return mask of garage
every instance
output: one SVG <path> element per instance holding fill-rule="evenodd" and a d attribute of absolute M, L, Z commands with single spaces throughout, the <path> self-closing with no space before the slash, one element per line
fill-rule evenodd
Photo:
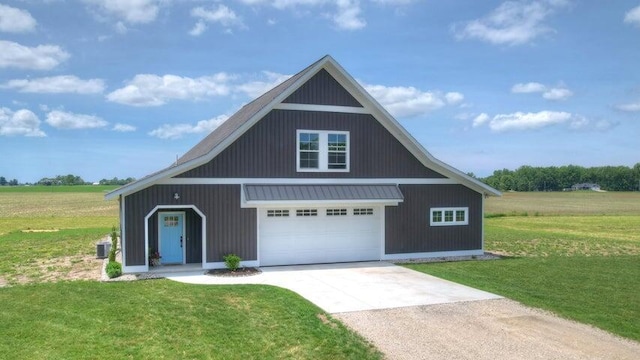
<path fill-rule="evenodd" d="M 291 208 L 259 208 L 259 220 L 258 224 L 259 260 L 261 266 L 342 262 L 376 260 L 381 259 L 383 238 L 383 224 L 384 206 L 369 206 L 347 207 L 341 206 L 319 207 L 308 206 Z"/>

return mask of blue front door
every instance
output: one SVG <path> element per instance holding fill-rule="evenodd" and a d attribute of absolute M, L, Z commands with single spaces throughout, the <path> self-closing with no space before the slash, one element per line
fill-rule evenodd
<path fill-rule="evenodd" d="M 183 247 L 184 245 L 184 213 L 175 213 L 161 212 L 159 215 L 159 248 L 162 264 L 182 264 L 184 257 Z"/>

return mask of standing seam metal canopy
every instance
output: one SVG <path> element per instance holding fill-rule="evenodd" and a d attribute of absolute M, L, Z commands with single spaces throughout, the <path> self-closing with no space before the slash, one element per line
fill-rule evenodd
<path fill-rule="evenodd" d="M 385 200 L 402 201 L 404 198 L 400 190 L 397 185 L 393 184 L 359 185 L 282 185 L 266 184 L 262 185 L 245 184 L 243 188 L 246 201 L 311 201 L 334 200 Z"/>

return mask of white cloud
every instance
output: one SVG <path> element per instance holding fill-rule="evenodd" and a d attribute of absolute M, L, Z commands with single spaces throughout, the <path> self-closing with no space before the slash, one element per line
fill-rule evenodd
<path fill-rule="evenodd" d="M 417 0 L 372 0 L 373 2 L 384 5 L 389 5 L 396 6 L 407 5 L 412 3 Z"/>
<path fill-rule="evenodd" d="M 159 5 L 160 1 L 156 0 L 84 0 L 85 3 L 92 5 L 100 12 L 106 15 L 115 17 L 124 21 L 130 24 L 144 24 L 152 22 L 156 19 L 159 11 Z"/>
<path fill-rule="evenodd" d="M 55 68 L 61 63 L 67 60 L 71 55 L 58 46 L 52 45 L 39 45 L 35 47 L 27 47 L 11 41 L 0 40 L 0 68 L 5 68 L 9 67 L 25 69 L 40 70 L 49 70 Z"/>
<path fill-rule="evenodd" d="M 617 104 L 616 109 L 623 111 L 630 112 L 640 112 L 640 101 L 637 101 L 639 102 L 624 104 L 618 105 Z"/>
<path fill-rule="evenodd" d="M 208 10 L 203 7 L 196 7 L 191 10 L 191 16 L 199 19 L 192 30 L 189 33 L 194 36 L 197 36 L 203 33 L 207 29 L 205 22 L 216 23 L 226 28 L 234 26 L 240 27 L 244 27 L 243 21 L 233 10 L 222 4 L 218 4 L 217 8 Z"/>
<path fill-rule="evenodd" d="M 511 90 L 514 93 L 528 93 L 543 92 L 546 90 L 546 86 L 540 83 L 534 82 L 530 82 L 528 83 L 519 83 L 514 85 Z"/>
<path fill-rule="evenodd" d="M 545 111 L 541 111 L 536 113 L 527 113 L 519 112 L 508 114 L 500 114 L 493 117 L 489 122 L 490 129 L 497 132 L 509 131 L 530 130 L 537 129 L 565 122 L 571 120 L 572 114 L 565 112 Z"/>
<path fill-rule="evenodd" d="M 572 91 L 564 87 L 554 87 L 550 88 L 543 84 L 535 82 L 530 82 L 528 83 L 519 83 L 512 86 L 511 91 L 513 93 L 541 93 L 544 99 L 557 101 L 560 100 L 565 100 L 574 95 Z"/>
<path fill-rule="evenodd" d="M 152 130 L 148 135 L 163 139 L 176 139 L 181 138 L 185 135 L 192 134 L 208 133 L 214 130 L 221 124 L 228 119 L 228 115 L 220 115 L 208 120 L 203 120 L 194 125 L 186 124 L 165 124 L 156 129 Z"/>
<path fill-rule="evenodd" d="M 565 100 L 573 95 L 573 91 L 572 93 L 569 89 L 563 88 L 552 88 L 545 91 L 542 95 L 542 97 L 548 100 Z"/>
<path fill-rule="evenodd" d="M 490 118 L 487 113 L 481 113 L 473 119 L 473 123 L 472 125 L 473 127 L 477 127 L 481 126 L 487 122 Z"/>
<path fill-rule="evenodd" d="M 266 77 L 265 81 L 256 80 L 247 82 L 236 86 L 234 90 L 244 93 L 251 98 L 256 98 L 291 77 L 291 75 L 286 75 L 267 71 L 263 71 L 262 74 Z"/>
<path fill-rule="evenodd" d="M 553 31 L 544 22 L 558 7 L 566 5 L 568 1 L 560 0 L 541 0 L 528 2 L 522 1 L 507 1 L 503 3 L 486 16 L 482 18 L 470 21 L 464 24 L 455 24 L 452 29 L 458 39 L 476 39 L 495 44 L 518 45 L 527 43 L 541 35 Z"/>
<path fill-rule="evenodd" d="M 107 126 L 108 122 L 94 115 L 78 114 L 57 110 L 55 110 L 48 113 L 45 121 L 53 127 L 61 129 L 84 129 L 99 128 Z"/>
<path fill-rule="evenodd" d="M 414 87 L 389 87 L 381 85 L 372 85 L 364 84 L 363 86 L 381 105 L 395 117 L 411 117 L 423 115 L 429 112 L 443 107 L 446 105 L 461 101 L 464 97 L 462 94 L 455 92 L 444 94 L 432 91 L 422 91 Z"/>
<path fill-rule="evenodd" d="M 357 30 L 366 27 L 366 21 L 361 16 L 361 12 L 360 5 L 358 0 L 337 0 L 337 11 L 332 17 L 334 22 L 339 29 L 350 30 Z"/>
<path fill-rule="evenodd" d="M 640 27 L 640 5 L 630 10 L 626 13 L 624 18 L 624 22 L 630 24 Z"/>
<path fill-rule="evenodd" d="M 131 125 L 126 124 L 116 123 L 112 129 L 113 131 L 122 132 L 132 132 L 136 130 L 136 127 Z"/>
<path fill-rule="evenodd" d="M 12 33 L 22 33 L 34 31 L 37 24 L 36 20 L 31 15 L 28 11 L 0 4 L 0 31 Z"/>
<path fill-rule="evenodd" d="M 21 109 L 15 112 L 8 108 L 2 107 L 0 110 L 0 136 L 16 136 L 43 137 L 47 135 L 39 128 L 41 123 L 37 116 L 32 111 L 25 109 Z"/>
<path fill-rule="evenodd" d="M 11 80 L 0 86 L 0 88 L 14 89 L 24 93 L 67 93 L 88 94 L 103 93 L 105 85 L 103 79 L 92 79 L 84 80 L 72 75 L 63 75 L 61 76 L 46 77 L 33 79 L 17 79 Z"/>
<path fill-rule="evenodd" d="M 113 102 L 135 106 L 160 106 L 171 100 L 199 100 L 207 97 L 227 95 L 230 90 L 228 84 L 231 77 L 224 73 L 219 73 L 212 76 L 208 76 L 196 78 L 183 77 L 175 75 L 168 75 L 160 76 L 152 74 L 138 74 L 122 88 L 115 90 L 107 95 L 107 99 Z"/>

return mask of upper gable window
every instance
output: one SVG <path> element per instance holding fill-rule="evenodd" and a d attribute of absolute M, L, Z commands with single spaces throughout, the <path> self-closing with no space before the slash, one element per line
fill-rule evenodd
<path fill-rule="evenodd" d="M 323 171 L 334 172 L 349 171 L 349 133 L 342 131 L 327 131 L 297 130 L 297 171 L 304 172 Z"/>

